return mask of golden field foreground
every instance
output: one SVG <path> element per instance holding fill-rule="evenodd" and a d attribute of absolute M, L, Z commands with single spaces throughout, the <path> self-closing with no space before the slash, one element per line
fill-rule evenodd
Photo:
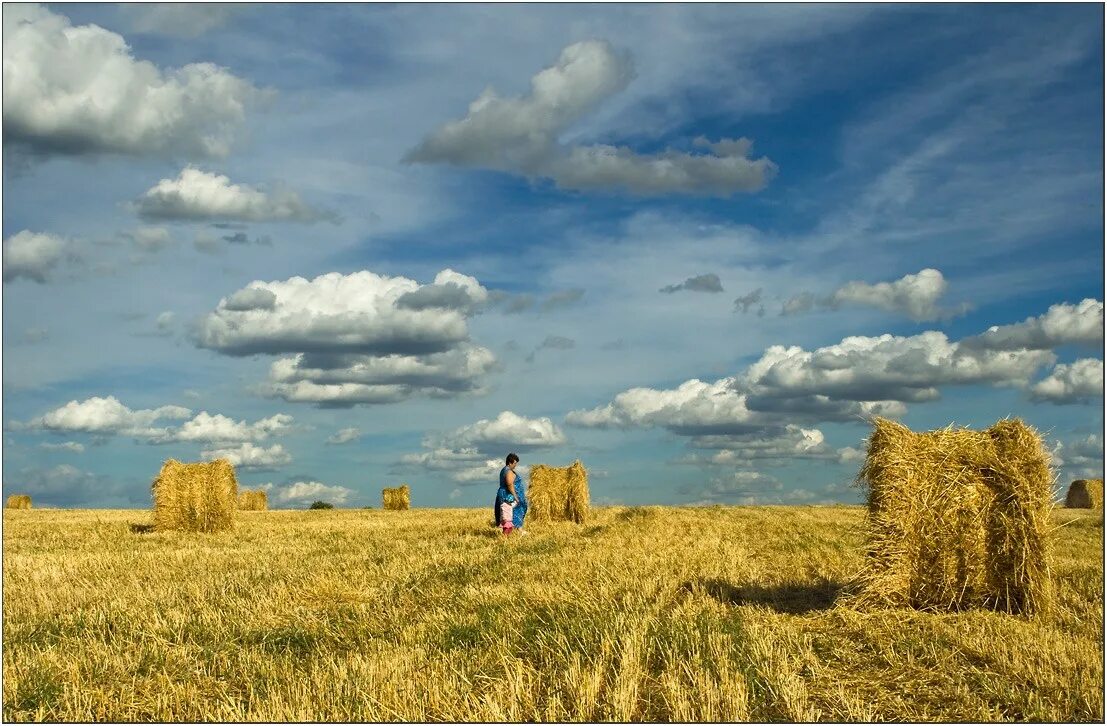
<path fill-rule="evenodd" d="M 832 606 L 836 592 L 863 564 L 862 507 L 750 507 L 716 508 L 607 507 L 594 509 L 587 524 L 534 524 L 528 536 L 502 542 L 483 510 L 344 510 L 240 512 L 233 534 L 196 535 L 133 532 L 150 514 L 139 511 L 6 510 L 3 539 L 3 716 L 5 720 L 96 721 L 422 721 L 627 720 L 736 721 L 1103 721 L 1103 526 L 1100 512 L 1055 510 L 1054 569 L 1058 584 L 1058 609 L 1031 619 L 976 610 L 944 615 L 901 610 L 858 612 Z"/>

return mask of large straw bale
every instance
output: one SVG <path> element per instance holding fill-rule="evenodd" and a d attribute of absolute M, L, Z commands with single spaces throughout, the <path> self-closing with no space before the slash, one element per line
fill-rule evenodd
<path fill-rule="evenodd" d="M 171 459 L 165 462 L 152 486 L 154 505 L 154 526 L 157 531 L 180 530 L 195 532 L 216 532 L 233 528 L 237 504 L 237 481 L 232 463 L 225 459 L 198 463 L 184 463 Z"/>
<path fill-rule="evenodd" d="M 539 464 L 532 467 L 530 471 L 530 481 L 526 493 L 529 507 L 526 519 L 533 522 L 552 521 L 572 521 L 576 523 L 584 523 L 588 514 L 590 498 L 586 468 L 577 460 L 569 467 L 553 467 Z"/>
<path fill-rule="evenodd" d="M 907 606 L 931 610 L 950 610 L 979 605 L 1009 612 L 1031 613 L 1046 610 L 1052 602 L 1048 542 L 1053 478 L 1040 436 L 1018 419 L 1005 419 L 983 432 L 951 428 L 916 434 L 897 422 L 876 418 L 866 457 L 857 481 L 868 489 L 868 559 L 846 602 L 860 606 Z"/>
<path fill-rule="evenodd" d="M 6 501 L 6 508 L 13 509 L 32 509 L 32 501 L 30 495 L 10 495 Z"/>
<path fill-rule="evenodd" d="M 263 490 L 260 489 L 256 490 L 243 490 L 238 493 L 238 509 L 242 511 L 265 511 L 268 509 L 267 502 L 267 492 Z"/>
<path fill-rule="evenodd" d="M 1104 509 L 1104 484 L 1103 479 L 1079 479 L 1072 482 L 1066 496 L 1065 506 L 1069 508 Z"/>
<path fill-rule="evenodd" d="M 391 488 L 383 488 L 382 492 L 383 504 L 383 508 L 387 510 L 406 510 L 410 509 L 410 487 L 405 483 L 399 487 Z"/>

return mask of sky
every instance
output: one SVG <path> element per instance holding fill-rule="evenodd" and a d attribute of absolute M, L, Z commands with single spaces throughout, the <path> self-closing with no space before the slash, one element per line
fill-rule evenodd
<path fill-rule="evenodd" d="M 318 499 L 344 507 L 379 506 L 381 488 L 408 482 L 414 507 L 472 507 L 490 504 L 506 453 L 518 452 L 523 467 L 584 462 L 596 504 L 849 504 L 863 500 L 855 481 L 873 415 L 897 419 L 917 431 L 954 425 L 981 428 L 1013 415 L 1041 431 L 1059 481 L 1103 476 L 1104 381 L 1104 11 L 1102 5 L 796 4 L 677 5 L 5 4 L 3 8 L 3 490 L 54 507 L 149 507 L 149 485 L 164 460 L 231 459 L 242 487 L 266 489 L 271 507 L 301 508 Z"/>

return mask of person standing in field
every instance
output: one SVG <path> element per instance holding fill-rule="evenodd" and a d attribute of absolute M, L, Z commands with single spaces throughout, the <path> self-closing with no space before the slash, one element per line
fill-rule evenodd
<path fill-rule="evenodd" d="M 522 529 L 528 507 L 525 482 L 515 470 L 520 458 L 514 453 L 509 453 L 505 461 L 506 465 L 501 469 L 499 476 L 499 487 L 497 491 L 494 507 L 495 521 L 505 535 L 515 531 L 522 535 L 527 533 Z"/>

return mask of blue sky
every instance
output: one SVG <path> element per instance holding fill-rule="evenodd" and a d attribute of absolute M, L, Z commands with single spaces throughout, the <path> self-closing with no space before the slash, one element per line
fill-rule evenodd
<path fill-rule="evenodd" d="M 154 5 L 5 5 L 4 10 L 3 486 L 6 494 L 27 492 L 44 506 L 147 507 L 149 482 L 164 459 L 232 458 L 244 487 L 266 487 L 275 506 L 301 507 L 318 498 L 350 506 L 379 504 L 380 488 L 408 481 L 415 506 L 484 506 L 504 455 L 518 450 L 523 464 L 585 462 L 597 503 L 851 503 L 869 415 L 888 414 L 919 430 L 1020 416 L 1044 433 L 1061 482 L 1103 471 L 1103 8 L 1096 5 Z"/>

